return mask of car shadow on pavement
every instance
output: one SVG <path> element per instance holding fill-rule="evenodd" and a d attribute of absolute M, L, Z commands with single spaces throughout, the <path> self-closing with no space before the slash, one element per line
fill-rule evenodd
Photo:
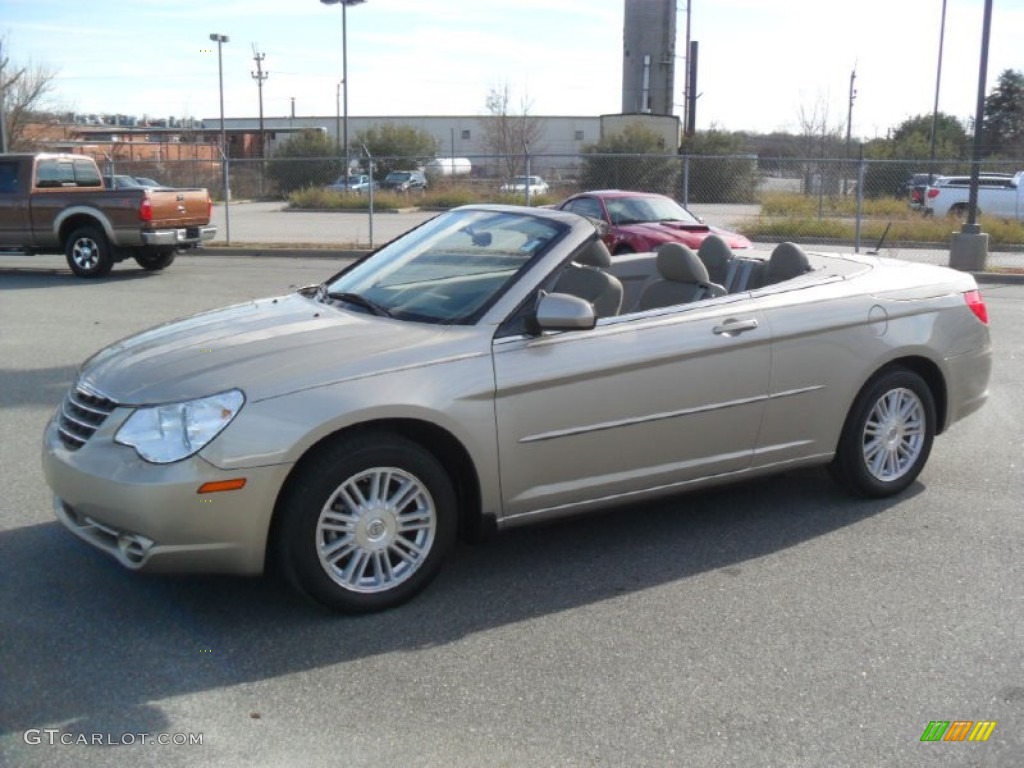
<path fill-rule="evenodd" d="M 61 401 L 75 377 L 77 366 L 55 366 L 53 367 L 27 370 L 0 368 L 0 382 L 4 382 L 0 394 L 0 408 L 8 408 L 38 405 L 56 407 Z"/>
<path fill-rule="evenodd" d="M 84 288 L 95 284 L 127 282 L 142 279 L 159 278 L 161 271 L 148 271 L 141 268 L 126 267 L 119 265 L 107 276 L 95 278 L 82 278 L 75 276 L 68 268 L 26 267 L 0 267 L 0 291 L 13 290 L 29 290 L 67 288 L 79 287 Z"/>
<path fill-rule="evenodd" d="M 0 648 L 0 735 L 60 722 L 64 731 L 119 733 L 160 732 L 170 727 L 163 714 L 147 702 L 270 679 L 373 656 L 446 645 L 480 632 L 649 590 L 715 571 L 742 591 L 746 563 L 868 519 L 924 488 L 919 482 L 898 500 L 853 500 L 834 487 L 824 471 L 808 470 L 713 491 L 693 493 L 660 503 L 626 508 L 573 521 L 513 530 L 481 544 L 459 546 L 438 579 L 413 601 L 388 612 L 356 617 L 333 614 L 296 596 L 275 577 L 164 576 L 127 573 L 109 557 L 81 543 L 54 522 L 0 532 L 0 562 L 4 563 L 5 587 L 0 594 L 0 621 L 6 638 Z M 256 711 L 269 704 L 250 691 L 244 706 Z"/>

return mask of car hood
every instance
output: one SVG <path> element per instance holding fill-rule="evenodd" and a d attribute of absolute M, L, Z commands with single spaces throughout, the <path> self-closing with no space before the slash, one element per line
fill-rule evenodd
<path fill-rule="evenodd" d="M 658 242 L 683 242 L 692 247 L 696 247 L 710 234 L 716 234 L 723 238 L 732 248 L 749 248 L 751 245 L 748 239 L 741 235 L 709 225 L 701 223 L 687 224 L 689 223 L 668 221 L 666 222 L 640 222 L 616 227 L 622 232 L 633 234 Z"/>
<path fill-rule="evenodd" d="M 444 354 L 440 348 L 451 334 L 448 327 L 402 321 L 322 305 L 297 293 L 228 307 L 160 326 L 117 342 L 93 356 L 81 367 L 80 382 L 121 404 L 141 405 L 188 400 L 240 387 L 250 400 L 260 400 L 356 376 L 371 375 L 391 368 L 429 361 Z M 412 357 L 408 351 L 417 346 L 422 352 Z"/>

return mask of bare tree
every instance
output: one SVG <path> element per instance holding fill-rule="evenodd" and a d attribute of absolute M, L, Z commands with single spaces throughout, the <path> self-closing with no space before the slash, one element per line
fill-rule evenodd
<path fill-rule="evenodd" d="M 484 125 L 484 143 L 490 153 L 497 156 L 504 175 L 511 177 L 523 174 L 524 158 L 527 153 L 535 153 L 543 148 L 536 145 L 543 134 L 543 128 L 541 120 L 529 114 L 533 104 L 525 97 L 520 101 L 517 111 L 512 104 L 512 99 L 509 86 L 507 82 L 500 87 L 493 87 L 488 91 L 485 106 L 490 118 Z"/>
<path fill-rule="evenodd" d="M 12 65 L 4 52 L 5 40 L 0 39 L 0 134 L 0 146 L 6 151 L 33 149 L 33 142 L 26 134 L 26 127 L 40 110 L 43 102 L 53 89 L 56 71 L 46 66 L 30 62 L 23 66 Z"/>
<path fill-rule="evenodd" d="M 843 126 L 841 122 L 830 127 L 829 123 L 831 119 L 828 100 L 819 94 L 811 106 L 801 105 L 798 114 L 802 151 L 804 155 L 804 172 L 803 186 L 806 194 L 815 193 L 821 194 L 826 188 L 832 193 L 838 191 L 839 178 L 842 169 L 834 163 L 825 163 L 826 154 L 841 157 Z M 821 158 L 816 162 L 810 161 L 815 155 Z"/>

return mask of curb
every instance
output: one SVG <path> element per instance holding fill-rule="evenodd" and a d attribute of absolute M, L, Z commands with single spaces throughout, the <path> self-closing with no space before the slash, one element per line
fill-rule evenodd
<path fill-rule="evenodd" d="M 296 258 L 349 259 L 360 258 L 370 251 L 366 250 L 356 250 L 340 247 L 310 248 L 288 247 L 264 247 L 247 245 L 239 247 L 226 247 L 208 246 L 192 251 L 190 255 L 247 258 Z"/>

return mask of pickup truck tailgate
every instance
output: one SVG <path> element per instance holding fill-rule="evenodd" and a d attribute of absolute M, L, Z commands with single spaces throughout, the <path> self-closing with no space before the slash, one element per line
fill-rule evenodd
<path fill-rule="evenodd" d="M 152 219 L 149 223 L 152 228 L 201 226 L 207 224 L 209 219 L 209 204 L 206 190 L 199 188 L 187 189 L 149 189 L 148 194 L 152 207 Z"/>

